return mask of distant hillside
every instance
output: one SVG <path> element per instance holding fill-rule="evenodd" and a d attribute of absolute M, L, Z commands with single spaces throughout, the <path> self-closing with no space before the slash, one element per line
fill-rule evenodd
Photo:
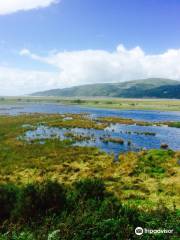
<path fill-rule="evenodd" d="M 148 78 L 150 79 L 136 80 L 127 82 L 117 83 L 111 83 L 95 84 L 79 86 L 61 89 L 54 89 L 50 90 L 31 94 L 33 96 L 50 96 L 73 97 L 91 97 L 96 96 L 112 97 L 135 98 L 173 98 L 180 99 L 180 81 L 158 78 Z"/>

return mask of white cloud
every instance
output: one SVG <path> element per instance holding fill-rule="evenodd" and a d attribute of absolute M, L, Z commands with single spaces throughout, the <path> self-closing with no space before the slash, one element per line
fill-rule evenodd
<path fill-rule="evenodd" d="M 47 7 L 52 4 L 54 3 L 58 3 L 60 1 L 58 0 L 1 0 L 0 3 L 0 15 L 10 14 L 19 11 L 25 11 L 34 9 Z"/>
<path fill-rule="evenodd" d="M 47 63 L 58 68 L 59 70 L 59 81 L 58 85 L 62 87 L 83 84 L 109 82 L 117 82 L 138 79 L 153 77 L 161 77 L 175 79 L 180 80 L 180 49 L 171 49 L 161 54 L 153 55 L 148 55 L 138 46 L 132 49 L 127 49 L 122 45 L 118 45 L 115 52 L 110 52 L 102 50 L 95 50 L 69 51 L 54 53 L 52 53 L 45 57 L 40 56 L 35 54 L 32 54 L 29 50 L 25 49 L 21 51 L 21 55 L 30 57 L 35 60 Z"/>
<path fill-rule="evenodd" d="M 0 67 L 0 94 L 1 96 L 10 95 L 18 95 L 27 94 L 32 92 L 36 92 L 38 90 L 50 89 L 56 87 L 54 86 L 58 87 L 58 85 L 56 86 L 57 83 L 59 79 L 57 73 L 46 72 L 40 71 L 34 71 L 24 70 L 7 67 Z"/>
<path fill-rule="evenodd" d="M 51 51 L 46 57 L 31 53 L 30 50 L 26 49 L 21 50 L 20 55 L 23 57 L 28 57 L 35 61 L 39 61 L 51 65 L 57 69 L 57 72 L 33 71 L 19 69 L 15 69 L 8 67 L 0 67 L 0 95 L 14 95 L 23 94 L 55 88 L 61 88 L 78 85 L 95 83 L 112 82 L 117 82 L 153 77 L 161 77 L 180 80 L 180 49 L 170 49 L 161 54 L 151 55 L 146 54 L 139 46 L 128 50 L 122 45 L 118 45 L 115 51 L 111 52 L 103 50 L 93 50 L 71 51 L 57 52 Z"/>

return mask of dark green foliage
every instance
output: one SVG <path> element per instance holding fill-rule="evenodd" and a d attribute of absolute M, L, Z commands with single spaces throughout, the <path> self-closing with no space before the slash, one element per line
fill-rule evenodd
<path fill-rule="evenodd" d="M 65 191 L 63 187 L 63 186 L 56 182 L 53 182 L 49 181 L 40 186 L 41 204 L 42 211 L 49 211 L 52 213 L 57 213 L 61 212 L 66 202 Z"/>
<path fill-rule="evenodd" d="M 80 99 L 75 99 L 77 100 L 72 100 L 72 103 L 79 104 L 85 103 L 85 101 Z"/>
<path fill-rule="evenodd" d="M 93 179 L 95 180 L 89 179 L 85 179 L 87 180 L 82 180 L 78 182 L 75 183 L 75 193 L 76 197 L 80 199 L 84 199 L 86 200 L 88 199 L 103 200 L 105 195 L 105 186 L 102 180 L 98 179 Z"/>
<path fill-rule="evenodd" d="M 56 182 L 52 182 L 48 181 L 49 182 L 34 184 L 30 184 L 23 188 L 21 191 L 17 205 L 18 213 L 21 217 L 26 218 L 32 218 L 45 215 L 51 213 L 57 213 L 61 212 L 66 202 L 65 194 L 64 190 L 62 186 Z"/>
<path fill-rule="evenodd" d="M 107 101 L 104 103 L 109 104 L 113 104 L 113 102 L 111 101 Z"/>
<path fill-rule="evenodd" d="M 160 202 L 158 209 L 146 211 L 140 210 L 136 207 L 121 204 L 117 198 L 111 194 L 107 194 L 105 186 L 102 180 L 98 179 L 86 179 L 76 183 L 70 188 L 66 188 L 66 193 L 60 183 L 53 182 L 49 182 L 30 184 L 19 190 L 20 194 L 18 200 L 14 199 L 14 203 L 19 206 L 18 213 L 15 220 L 9 218 L 11 214 L 4 215 L 5 221 L 0 231 L 0 239 L 5 240 L 13 239 L 14 240 L 45 240 L 49 239 L 54 240 L 88 240 L 95 239 L 99 240 L 103 239 L 107 240 L 136 239 L 134 233 L 134 229 L 138 226 L 149 229 L 174 229 L 174 237 L 178 236 L 179 231 L 177 222 L 178 223 L 180 215 L 177 210 L 171 211 L 164 206 L 163 202 Z M 171 235 L 166 235 L 162 234 L 156 235 L 150 235 L 144 234 L 140 239 L 170 239 Z M 14 204 L 6 206 L 4 201 L 4 207 L 8 207 L 10 213 L 15 209 Z M 7 189 L 1 192 L 9 193 L 9 186 L 4 185 L 1 189 Z M 16 193 L 17 190 L 12 193 Z M 24 221 L 19 221 L 23 219 Z"/>
<path fill-rule="evenodd" d="M 168 126 L 171 127 L 180 128 L 180 122 L 172 122 L 168 123 Z"/>
<path fill-rule="evenodd" d="M 36 216 L 39 214 L 40 198 L 40 197 L 38 194 L 38 190 L 36 185 L 30 184 L 23 188 L 20 194 L 19 200 L 17 204 L 18 205 L 17 212 L 18 210 L 18 215 L 22 216 L 24 218 L 28 218 Z"/>
<path fill-rule="evenodd" d="M 1 185 L 0 188 L 0 221 L 4 220 L 5 219 L 10 217 L 15 204 L 17 199 L 17 195 L 18 191 L 16 187 L 6 184 L 8 185 Z"/>

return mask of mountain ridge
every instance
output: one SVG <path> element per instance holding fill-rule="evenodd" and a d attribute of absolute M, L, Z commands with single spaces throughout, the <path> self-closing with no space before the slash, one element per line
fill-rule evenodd
<path fill-rule="evenodd" d="M 175 98 L 180 99 L 180 81 L 162 78 L 147 78 L 149 79 L 134 80 L 125 82 L 115 83 L 100 83 L 83 85 L 66 88 L 57 89 L 53 89 L 45 91 L 33 93 L 31 96 L 48 96 L 71 97 L 109 97 L 132 98 Z"/>

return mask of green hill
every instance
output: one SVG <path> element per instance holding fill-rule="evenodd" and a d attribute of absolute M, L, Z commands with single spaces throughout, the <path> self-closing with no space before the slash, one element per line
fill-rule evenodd
<path fill-rule="evenodd" d="M 46 91 L 34 93 L 31 95 L 36 96 L 50 96 L 73 97 L 90 97 L 97 96 L 112 97 L 135 98 L 173 98 L 180 99 L 180 81 L 170 80 L 171 79 L 153 78 L 148 78 L 150 79 L 137 80 L 119 83 L 108 83 L 96 84 L 77 86 L 68 88 L 60 89 L 54 89 Z"/>

